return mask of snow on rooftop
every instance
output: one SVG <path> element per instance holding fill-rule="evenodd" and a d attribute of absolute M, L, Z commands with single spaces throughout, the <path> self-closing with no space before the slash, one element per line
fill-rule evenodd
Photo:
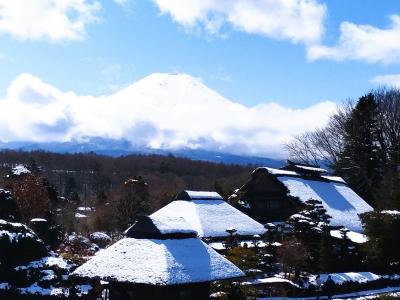
<path fill-rule="evenodd" d="M 17 165 L 13 168 L 12 169 L 11 173 L 14 175 L 30 174 L 32 172 L 28 170 L 24 165 L 20 164 L 21 165 Z"/>
<path fill-rule="evenodd" d="M 348 231 L 347 234 L 347 236 L 352 242 L 360 244 L 363 243 L 367 242 L 367 237 L 363 234 L 356 232 L 352 231 Z M 331 230 L 330 232 L 331 236 L 337 238 L 341 239 L 342 237 L 340 231 L 341 230 Z"/>
<path fill-rule="evenodd" d="M 255 234 L 263 234 L 265 231 L 263 225 L 257 222 L 248 216 L 222 200 L 194 200 L 192 201 L 176 200 L 165 206 L 151 215 L 150 218 L 171 217 L 182 217 L 190 226 L 189 228 L 196 231 L 200 237 L 225 237 L 230 235 L 225 231 L 229 228 L 234 228 L 237 230 L 236 234 L 243 235 L 252 236 Z"/>
<path fill-rule="evenodd" d="M 298 197 L 303 202 L 312 199 L 320 200 L 327 212 L 332 218 L 331 221 L 331 225 L 336 226 L 343 226 L 352 231 L 358 232 L 362 232 L 362 228 L 361 221 L 358 215 L 373 210 L 373 208 L 369 205 L 351 189 L 345 184 L 337 182 L 326 182 L 310 180 L 294 177 L 282 176 L 277 178 L 288 188 L 290 196 Z"/>
<path fill-rule="evenodd" d="M 223 199 L 221 195 L 220 196 L 217 192 L 211 191 L 197 191 L 185 190 L 185 191 L 189 196 L 192 199 Z"/>
<path fill-rule="evenodd" d="M 161 233 L 161 234 L 180 233 L 193 233 L 197 235 L 197 231 L 193 229 L 191 225 L 182 217 L 176 216 L 171 216 L 160 214 L 158 215 L 150 216 L 150 218 L 153 222 L 153 223 Z"/>
<path fill-rule="evenodd" d="M 266 167 L 258 167 L 252 172 L 254 173 L 259 170 L 265 170 L 269 173 L 273 175 L 282 176 L 287 176 L 285 175 L 292 176 L 299 176 L 299 174 L 293 171 L 284 170 L 272 168 Z"/>
<path fill-rule="evenodd" d="M 195 238 L 170 240 L 160 240 L 144 239 L 124 238 L 119 241 L 108 248 L 102 251 L 78 268 L 72 274 L 73 276 L 111 281 L 142 284 L 157 285 L 169 285 L 212 281 L 244 276 L 244 273 L 234 265 L 216 252 L 210 247 L 200 240 Z"/>
<path fill-rule="evenodd" d="M 298 173 L 294 171 L 284 170 L 266 167 L 259 167 L 254 170 L 253 173 L 260 169 L 264 169 L 265 170 L 269 173 L 273 175 L 280 176 L 295 176 L 300 177 L 304 175 Z M 321 175 L 320 177 L 327 180 L 332 181 L 344 183 L 346 183 L 344 179 L 338 176 Z M 319 172 L 328 172 L 324 169 L 316 168 L 314 169 L 318 169 L 322 170 Z M 303 168 L 314 168 L 312 167 L 304 167 L 303 165 Z"/>
<path fill-rule="evenodd" d="M 338 176 L 321 176 L 321 177 L 330 181 L 334 181 L 343 183 L 347 184 L 345 180 L 342 178 Z"/>
<path fill-rule="evenodd" d="M 303 169 L 308 171 L 312 171 L 317 172 L 326 173 L 327 171 L 327 170 L 322 168 L 309 166 L 299 165 L 295 165 L 296 168 Z"/>
<path fill-rule="evenodd" d="M 345 273 L 338 273 L 324 274 L 320 274 L 320 276 L 321 282 L 325 282 L 327 279 L 329 275 L 330 275 L 333 281 L 337 284 L 342 284 L 346 282 L 352 282 L 365 283 L 371 281 L 377 280 L 382 278 L 382 276 L 369 272 L 347 272 Z M 314 275 L 310 277 L 310 282 L 315 285 L 316 276 Z"/>
<path fill-rule="evenodd" d="M 396 215 L 400 215 L 400 211 L 396 210 L 382 210 L 381 213 L 386 214 L 392 215 L 392 216 Z"/>

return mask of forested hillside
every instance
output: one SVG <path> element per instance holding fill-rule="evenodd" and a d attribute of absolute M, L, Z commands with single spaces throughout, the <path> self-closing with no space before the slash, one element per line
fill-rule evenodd
<path fill-rule="evenodd" d="M 94 207 L 104 204 L 110 205 L 113 209 L 129 210 L 121 202 L 125 189 L 133 179 L 145 183 L 146 191 L 146 209 L 136 213 L 152 212 L 173 200 L 176 193 L 183 189 L 208 190 L 215 190 L 226 196 L 230 195 L 234 188 L 240 187 L 248 178 L 253 167 L 249 166 L 229 165 L 197 161 L 171 156 L 145 155 L 134 155 L 115 158 L 107 156 L 97 155 L 93 153 L 83 154 L 59 154 L 40 151 L 29 152 L 11 151 L 1 151 L 0 157 L 2 181 L 6 181 L 5 177 L 13 166 L 24 163 L 37 177 L 44 177 L 53 188 L 53 198 L 58 197 L 59 204 L 64 198 L 66 203 L 74 203 L 78 206 L 89 206 Z M 10 186 L 9 182 L 3 182 L 1 186 Z M 125 226 L 124 222 L 120 226 Z M 20 185 L 19 181 L 16 185 Z"/>

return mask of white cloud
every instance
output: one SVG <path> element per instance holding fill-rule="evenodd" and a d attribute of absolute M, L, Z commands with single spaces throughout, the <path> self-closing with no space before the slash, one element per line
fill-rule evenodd
<path fill-rule="evenodd" d="M 0 0 L 0 34 L 9 34 L 14 37 L 21 39 L 37 40 L 42 39 L 58 42 L 64 40 L 78 40 L 82 39 L 87 24 L 91 23 L 97 20 L 96 13 L 101 7 L 100 2 L 96 0 L 21 0 Z"/>
<path fill-rule="evenodd" d="M 173 75 L 167 74 L 153 74 L 109 96 L 94 97 L 90 96 L 79 96 L 72 92 L 63 92 L 33 76 L 28 74 L 21 74 L 9 87 L 6 97 L 0 100 L 0 141 L 33 141 L 40 142 L 81 140 L 90 137 L 98 137 L 128 140 L 132 145 L 166 149 L 196 148 L 242 154 L 262 155 L 281 158 L 284 154 L 282 144 L 296 134 L 324 125 L 336 108 L 334 103 L 326 101 L 304 109 L 290 109 L 275 103 L 267 103 L 250 108 L 228 100 L 208 88 L 199 80 L 184 74 Z"/>
<path fill-rule="evenodd" d="M 308 56 L 310 60 L 324 59 L 328 59 L 340 61 L 347 60 L 363 60 L 372 63 L 381 63 L 385 64 L 397 62 L 400 62 L 400 15 L 391 15 L 391 23 L 388 28 L 382 29 L 369 25 L 359 25 L 349 22 L 343 22 L 341 25 L 341 34 L 338 43 L 334 46 L 315 45 L 308 48 Z"/>
<path fill-rule="evenodd" d="M 162 14 L 170 14 L 174 21 L 189 29 L 193 29 L 200 26 L 209 34 L 219 34 L 224 25 L 229 24 L 236 30 L 282 40 L 289 40 L 295 43 L 301 42 L 306 44 L 318 42 L 324 31 L 323 23 L 326 15 L 326 7 L 315 0 L 184 0 L 153 0 L 159 8 Z"/>
<path fill-rule="evenodd" d="M 400 74 L 390 74 L 386 75 L 380 75 L 375 77 L 370 81 L 373 83 L 379 85 L 383 85 L 398 88 L 400 88 Z"/>

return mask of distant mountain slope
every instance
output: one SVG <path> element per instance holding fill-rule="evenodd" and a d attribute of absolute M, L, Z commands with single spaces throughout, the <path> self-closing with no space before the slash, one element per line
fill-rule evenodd
<path fill-rule="evenodd" d="M 22 142 L 14 142 L 4 143 L 0 142 L 0 149 L 4 149 L 28 151 L 43 150 L 58 153 L 83 153 L 94 152 L 98 154 L 106 155 L 115 157 L 124 155 L 137 154 L 148 154 L 171 155 L 187 158 L 194 160 L 206 161 L 229 164 L 234 164 L 249 165 L 247 164 L 275 167 L 279 167 L 283 165 L 283 160 L 252 156 L 243 156 L 226 153 L 210 151 L 199 149 L 190 149 L 170 150 L 154 149 L 148 148 L 132 147 L 128 141 L 124 140 L 117 140 L 98 138 L 93 138 L 83 142 L 46 143 Z"/>
<path fill-rule="evenodd" d="M 135 152 L 175 153 L 194 158 L 220 161 L 223 155 L 223 161 L 249 163 L 276 166 L 267 161 L 253 157 L 268 157 L 281 158 L 285 155 L 282 145 L 294 135 L 322 126 L 335 108 L 335 104 L 327 101 L 306 108 L 296 109 L 286 108 L 276 103 L 271 102 L 249 107 L 226 98 L 204 84 L 201 79 L 184 74 L 154 73 L 110 95 L 96 96 L 81 96 L 74 93 L 61 91 L 30 74 L 21 74 L 10 86 L 5 99 L 0 99 L 0 141 L 12 142 L 2 146 L 9 148 L 36 149 L 41 148 L 51 151 L 73 152 L 80 151 L 94 151 L 111 155 L 124 154 Z"/>

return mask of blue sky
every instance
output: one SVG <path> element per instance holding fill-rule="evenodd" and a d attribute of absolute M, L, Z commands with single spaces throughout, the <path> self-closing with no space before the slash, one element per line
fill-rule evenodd
<path fill-rule="evenodd" d="M 398 1 L 353 0 L 349 1 L 284 0 L 190 0 L 184 2 L 177 0 L 110 0 L 106 1 L 80 0 L 59 1 L 60 5 L 54 8 L 49 0 L 33 0 L 27 3 L 21 0 L 0 4 L 0 98 L 8 98 L 7 91 L 13 81 L 22 73 L 28 73 L 63 92 L 72 91 L 81 96 L 94 96 L 109 95 L 152 73 L 161 72 L 186 73 L 201 80 L 207 86 L 231 100 L 249 107 L 272 102 L 289 109 L 305 109 L 325 101 L 340 103 L 349 98 L 357 98 L 372 88 L 384 84 L 400 86 L 400 6 Z"/>
<path fill-rule="evenodd" d="M 23 72 L 31 73 L 63 90 L 72 90 L 80 94 L 88 94 L 97 95 L 112 92 L 113 88 L 126 85 L 154 72 L 184 72 L 203 79 L 206 84 L 228 98 L 250 106 L 267 101 L 274 101 L 293 108 L 304 107 L 327 99 L 340 102 L 346 98 L 360 96 L 374 86 L 370 81 L 375 76 L 399 72 L 398 62 L 387 64 L 348 60 L 341 62 L 323 59 L 315 61 L 308 61 L 304 44 L 295 44 L 286 40 L 280 40 L 236 30 L 227 24 L 222 30 L 225 37 L 185 28 L 181 24 L 174 22 L 169 14 L 161 14 L 158 5 L 150 0 L 128 1 L 121 6 L 111 0 L 101 2 L 101 8 L 94 13 L 99 20 L 86 24 L 82 40 L 76 41 L 65 39 L 54 42 L 45 38 L 35 39 L 16 37 L 6 32 L 0 34 L 0 89 L 3 96 L 10 82 Z M 400 5 L 395 1 L 353 0 L 319 2 L 326 5 L 325 34 L 322 38 L 324 44 L 334 44 L 339 36 L 340 23 L 345 21 L 385 28 L 389 26 L 389 16 L 400 12 Z"/>

